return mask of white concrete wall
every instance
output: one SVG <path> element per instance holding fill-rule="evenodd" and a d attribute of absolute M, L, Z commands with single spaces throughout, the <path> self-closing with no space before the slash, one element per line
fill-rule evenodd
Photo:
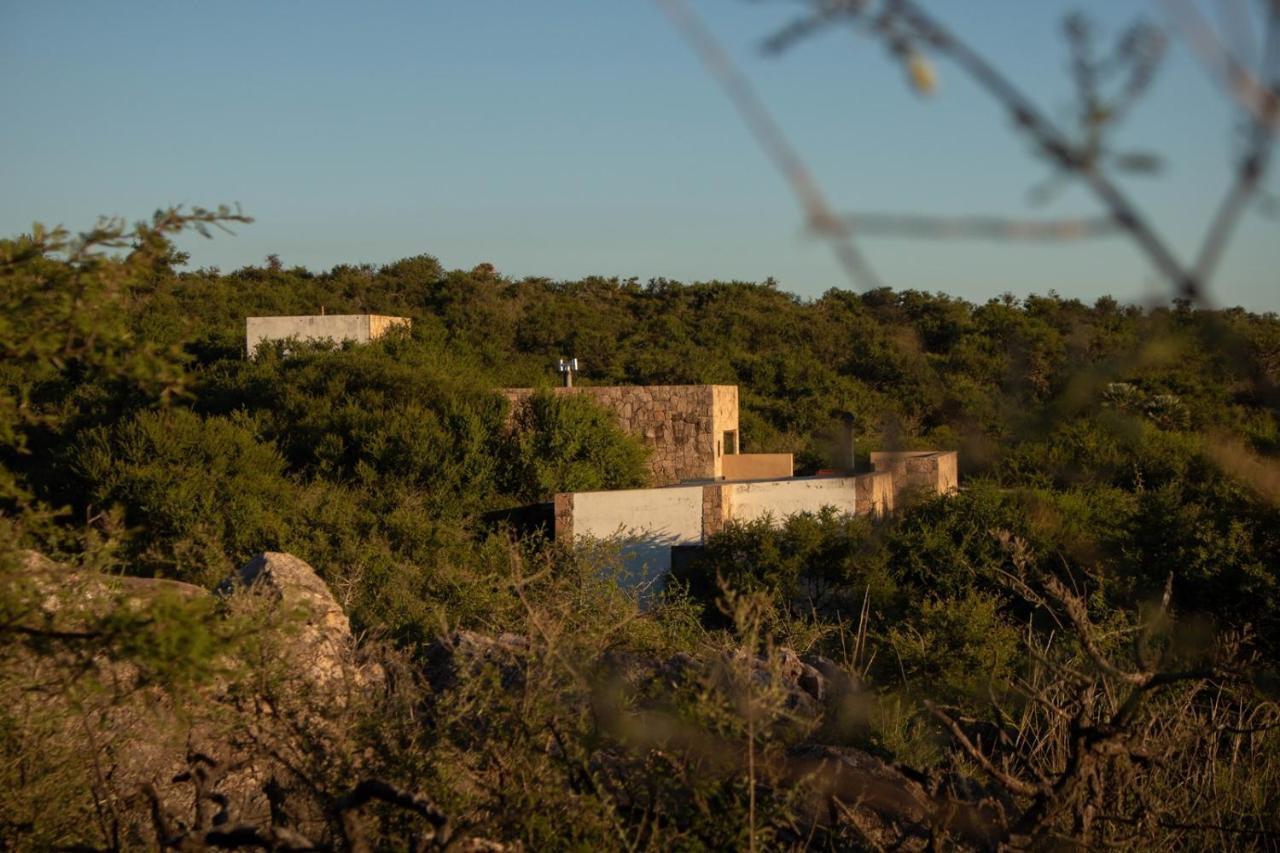
<path fill-rule="evenodd" d="M 574 493 L 573 502 L 573 533 L 575 537 L 589 537 L 601 540 L 617 537 L 622 542 L 622 554 L 626 578 L 622 579 L 627 586 L 667 575 L 671 566 L 671 545 L 700 544 L 702 536 L 702 488 L 698 486 Z"/>
<path fill-rule="evenodd" d="M 731 491 L 729 519 L 736 521 L 750 521 L 769 515 L 778 523 L 789 516 L 804 512 L 817 512 L 826 506 L 834 506 L 839 512 L 853 514 L 856 510 L 856 485 L 853 477 L 820 477 L 762 482 L 727 484 Z"/>
<path fill-rule="evenodd" d="M 348 340 L 363 343 L 370 339 L 370 315 L 311 315 L 303 316 L 246 317 L 246 344 L 249 354 L 254 353 L 260 342 L 293 338 L 301 340 L 321 340 L 330 339 L 336 342 Z"/>

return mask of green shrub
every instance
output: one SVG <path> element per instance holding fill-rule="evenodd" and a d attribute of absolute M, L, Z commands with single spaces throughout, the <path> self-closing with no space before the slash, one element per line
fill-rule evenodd
<path fill-rule="evenodd" d="M 214 584 L 256 552 L 281 548 L 296 520 L 297 488 L 284 474 L 284 460 L 269 443 L 259 441 L 252 422 L 244 417 L 202 417 L 184 408 L 141 413 L 113 427 L 95 428 L 81 438 L 74 453 L 91 502 L 101 508 L 122 505 L 129 528 L 128 546 L 135 572 L 158 575 L 205 585 Z"/>
<path fill-rule="evenodd" d="M 612 415 L 585 396 L 575 394 L 561 395 L 540 391 L 518 406 L 505 452 L 507 492 L 524 502 L 546 501 L 557 492 L 615 489 L 644 486 L 648 479 L 646 464 L 648 452 L 638 439 L 623 433 Z"/>

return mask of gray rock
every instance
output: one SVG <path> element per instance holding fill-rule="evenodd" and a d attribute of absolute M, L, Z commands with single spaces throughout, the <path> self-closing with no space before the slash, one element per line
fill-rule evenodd
<path fill-rule="evenodd" d="M 219 593 L 226 594 L 243 587 L 252 595 L 268 598 L 288 626 L 290 620 L 298 619 L 299 629 L 286 650 L 296 671 L 317 687 L 324 687 L 338 678 L 363 684 L 370 674 L 361 670 L 354 660 L 354 644 L 348 617 L 314 569 L 299 558 L 280 552 L 265 552 L 256 556 L 219 587 Z"/>

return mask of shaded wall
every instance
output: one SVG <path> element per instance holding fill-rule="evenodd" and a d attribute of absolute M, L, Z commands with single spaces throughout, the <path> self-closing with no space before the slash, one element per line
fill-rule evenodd
<path fill-rule="evenodd" d="M 615 539 L 620 543 L 626 583 L 633 584 L 664 576 L 670 571 L 672 545 L 697 545 L 703 540 L 703 486 L 696 485 L 661 488 L 586 492 L 557 495 L 555 501 L 555 534 L 557 539 L 588 538 L 599 540 Z"/>

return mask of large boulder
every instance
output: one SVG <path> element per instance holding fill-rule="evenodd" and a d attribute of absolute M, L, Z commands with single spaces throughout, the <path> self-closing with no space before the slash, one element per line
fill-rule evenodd
<path fill-rule="evenodd" d="M 265 552 L 254 557 L 219 587 L 219 593 L 228 594 L 238 589 L 246 590 L 251 596 L 266 600 L 282 619 L 291 641 L 284 647 L 293 671 L 318 687 L 326 687 L 336 680 L 364 684 L 371 674 L 357 666 L 354 660 L 354 643 L 348 617 L 314 569 L 304 561 L 287 553 Z"/>
<path fill-rule="evenodd" d="M 222 606 L 197 608 L 199 617 L 227 627 L 225 638 L 250 635 L 251 643 L 226 648 L 214 661 L 212 677 L 166 690 L 132 656 L 130 635 L 114 636 L 116 613 L 172 615 L 174 600 L 212 603 L 207 589 L 166 580 L 124 577 L 59 564 L 33 552 L 20 553 L 5 578 L 11 600 L 23 602 L 22 627 L 30 643 L 11 645 L 0 653 L 0 696 L 19 725 L 10 735 L 44 754 L 28 771 L 30 785 L 59 785 L 91 801 L 136 804 L 149 798 L 151 806 L 125 809 L 129 821 L 118 828 L 128 846 L 161 847 L 163 832 L 190 840 L 221 825 L 277 832 L 281 796 L 287 804 L 289 824 L 307 836 L 324 836 L 327 805 L 312 797 L 299 770 L 333 758 L 357 769 L 349 755 L 346 729 L 383 687 L 377 667 L 361 665 L 347 617 L 315 570 L 289 553 L 263 553 L 254 558 L 219 587 Z M 180 649 L 185 638 L 159 634 L 156 639 Z M 93 756 L 91 764 L 75 761 L 77 750 Z M 38 813 L 24 819 L 38 826 Z"/>

